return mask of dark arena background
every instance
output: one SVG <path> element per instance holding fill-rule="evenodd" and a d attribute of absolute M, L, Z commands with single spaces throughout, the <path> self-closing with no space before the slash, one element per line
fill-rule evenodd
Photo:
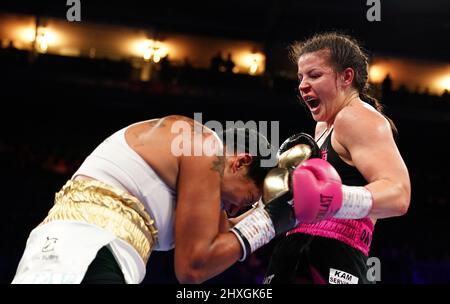
<path fill-rule="evenodd" d="M 0 168 L 2 207 L 0 265 L 0 282 L 6 284 L 11 282 L 24 249 L 29 232 L 43 220 L 53 203 L 54 195 L 88 155 L 104 138 L 130 123 L 171 114 L 191 116 L 201 112 L 203 121 L 257 121 L 278 121 L 280 142 L 296 132 L 313 133 L 314 124 L 309 112 L 297 100 L 296 66 L 288 59 L 288 44 L 320 32 L 334 30 L 349 34 L 359 40 L 370 55 L 370 80 L 373 94 L 385 104 L 385 113 L 394 120 L 399 130 L 398 145 L 409 170 L 412 187 L 411 206 L 406 216 L 381 220 L 376 225 L 370 256 L 379 258 L 381 265 L 381 283 L 421 284 L 450 283 L 450 242 L 448 234 L 450 207 L 450 158 L 447 154 L 450 126 L 450 2 L 446 0 L 420 1 L 383 0 L 379 1 L 352 0 L 278 1 L 150 1 L 80 1 L 80 21 L 65 1 L 0 1 Z M 242 262 L 206 283 L 261 283 L 275 240 Z M 144 283 L 177 283 L 173 268 L 173 252 L 152 252 Z"/>

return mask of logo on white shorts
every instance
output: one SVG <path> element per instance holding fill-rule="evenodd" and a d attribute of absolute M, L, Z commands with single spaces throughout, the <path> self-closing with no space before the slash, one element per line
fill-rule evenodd
<path fill-rule="evenodd" d="M 329 278 L 329 283 L 332 284 L 358 284 L 358 282 L 359 278 L 343 271 L 331 268 L 330 267 Z"/>
<path fill-rule="evenodd" d="M 55 250 L 55 245 L 58 239 L 53 237 L 54 238 L 47 237 L 46 241 L 42 249 L 42 252 L 50 252 Z"/>

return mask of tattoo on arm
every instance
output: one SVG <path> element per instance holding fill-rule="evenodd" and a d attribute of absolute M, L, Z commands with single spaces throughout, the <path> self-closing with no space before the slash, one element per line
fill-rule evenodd
<path fill-rule="evenodd" d="M 213 165 L 211 169 L 211 170 L 216 171 L 218 172 L 222 179 L 223 177 L 224 171 L 225 157 L 223 156 L 217 156 L 215 160 L 213 161 Z"/>

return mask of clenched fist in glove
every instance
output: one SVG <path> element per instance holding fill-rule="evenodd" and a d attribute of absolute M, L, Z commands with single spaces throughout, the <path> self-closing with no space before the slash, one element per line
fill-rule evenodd
<path fill-rule="evenodd" d="M 278 167 L 271 170 L 265 178 L 262 201 L 263 205 L 255 210 L 235 226 L 231 230 L 237 237 L 242 247 L 243 254 L 241 260 L 245 259 L 247 255 L 270 241 L 274 237 L 295 227 L 298 222 L 296 218 L 293 203 L 293 197 L 291 189 L 291 173 L 301 163 L 312 157 L 320 157 L 319 149 L 314 140 L 309 135 L 303 134 L 296 134 L 285 141 L 281 146 L 278 154 L 279 158 Z"/>

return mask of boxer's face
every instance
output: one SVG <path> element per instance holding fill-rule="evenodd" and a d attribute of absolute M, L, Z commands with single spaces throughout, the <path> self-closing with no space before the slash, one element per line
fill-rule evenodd
<path fill-rule="evenodd" d="M 316 51 L 318 52 L 307 53 L 301 56 L 298 61 L 298 67 L 299 89 L 302 98 L 312 114 L 314 121 L 330 121 L 337 112 L 337 100 L 339 96 L 339 92 L 337 88 L 337 79 L 336 74 L 329 62 L 329 55 L 328 51 Z"/>
<path fill-rule="evenodd" d="M 233 156 L 228 158 L 226 164 L 224 171 L 224 176 L 222 181 L 221 198 L 225 209 L 230 217 L 237 214 L 242 208 L 247 207 L 258 201 L 262 195 L 262 191 L 258 188 L 253 180 L 247 176 L 248 171 L 249 159 L 251 162 L 251 156 L 247 155 L 248 156 Z"/>

